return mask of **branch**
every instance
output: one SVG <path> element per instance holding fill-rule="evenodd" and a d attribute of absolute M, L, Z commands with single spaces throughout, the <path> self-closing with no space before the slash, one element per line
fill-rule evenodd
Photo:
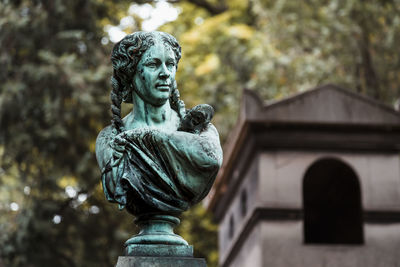
<path fill-rule="evenodd" d="M 362 74 L 364 80 L 366 93 L 376 99 L 380 99 L 381 95 L 380 88 L 380 80 L 377 73 L 373 62 L 371 50 L 372 50 L 371 45 L 369 38 L 370 31 L 368 28 L 368 20 L 363 9 L 353 11 L 353 16 L 356 22 L 361 30 L 361 35 L 358 41 L 358 45 L 360 50 L 361 62 L 358 63 L 356 67 L 356 75 L 358 75 L 358 80 Z M 361 89 L 361 83 L 359 90 Z"/>
<path fill-rule="evenodd" d="M 213 5 L 206 0 L 185 0 L 197 6 L 205 9 L 212 15 L 216 15 L 220 14 L 224 12 L 228 9 L 227 5 L 226 5 L 224 0 L 218 1 L 221 3 Z M 166 2 L 173 3 L 171 4 L 182 2 L 181 0 L 169 0 Z"/>
<path fill-rule="evenodd" d="M 189 0 L 187 1 L 195 5 L 196 5 L 205 9 L 213 15 L 217 15 L 224 12 L 228 9 L 226 5 L 223 2 L 217 5 L 213 5 L 208 2 L 205 0 Z"/>

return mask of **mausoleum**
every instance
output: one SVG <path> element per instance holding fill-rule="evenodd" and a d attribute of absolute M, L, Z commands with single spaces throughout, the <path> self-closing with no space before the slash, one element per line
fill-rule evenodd
<path fill-rule="evenodd" d="M 224 150 L 224 162 L 207 202 L 208 208 L 212 211 L 219 226 L 220 266 L 226 267 L 335 266 L 367 267 L 400 266 L 400 113 L 389 107 L 374 100 L 333 85 L 325 85 L 273 103 L 265 103 L 254 91 L 244 90 L 238 123 L 229 137 Z"/>

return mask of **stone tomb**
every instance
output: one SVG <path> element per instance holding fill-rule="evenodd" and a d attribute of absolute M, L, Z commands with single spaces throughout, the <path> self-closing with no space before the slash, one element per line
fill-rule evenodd
<path fill-rule="evenodd" d="M 400 266 L 400 113 L 376 101 L 332 85 L 325 85 L 280 101 L 266 104 L 253 91 L 245 90 L 243 95 L 239 120 L 225 147 L 224 162 L 216 183 L 207 200 L 208 207 L 214 214 L 219 226 L 220 266 L 243 267 L 315 266 L 367 267 Z"/>

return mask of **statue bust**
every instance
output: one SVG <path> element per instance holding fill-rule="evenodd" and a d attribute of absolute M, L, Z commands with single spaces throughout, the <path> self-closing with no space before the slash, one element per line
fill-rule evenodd
<path fill-rule="evenodd" d="M 102 173 L 103 190 L 107 199 L 118 204 L 121 209 L 125 209 L 136 217 L 135 221 L 141 229 L 140 233 L 126 241 L 125 255 L 148 256 L 164 255 L 171 256 L 190 256 L 192 249 L 183 238 L 173 233 L 173 227 L 179 224 L 178 215 L 203 199 L 208 193 L 222 163 L 222 151 L 217 130 L 210 122 L 214 112 L 211 106 L 205 104 L 197 106 L 189 110 L 185 109 L 184 103 L 180 98 L 175 76 L 181 55 L 181 47 L 175 38 L 168 33 L 156 32 L 136 32 L 124 38 L 114 46 L 111 58 L 113 67 L 111 100 L 112 124 L 103 129 L 99 134 L 96 143 L 96 157 Z M 122 101 L 133 104 L 133 110 L 122 119 L 121 114 L 121 105 Z"/>

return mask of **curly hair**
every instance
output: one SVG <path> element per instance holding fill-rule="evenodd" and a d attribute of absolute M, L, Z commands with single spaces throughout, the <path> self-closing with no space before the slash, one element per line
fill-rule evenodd
<path fill-rule="evenodd" d="M 172 36 L 166 33 L 157 31 L 149 32 L 143 32 L 139 31 L 132 34 L 128 35 L 115 45 L 113 49 L 111 58 L 113 69 L 113 75 L 111 79 L 112 90 L 111 95 L 112 127 L 119 133 L 124 131 L 124 125 L 121 116 L 121 102 L 132 103 L 133 79 L 138 63 L 145 52 L 158 41 L 169 46 L 175 54 L 176 67 L 181 57 L 181 48 L 177 40 Z M 170 105 L 178 114 L 182 118 L 185 110 L 183 101 L 179 97 L 179 92 L 174 83 L 174 87 L 170 97 Z"/>

